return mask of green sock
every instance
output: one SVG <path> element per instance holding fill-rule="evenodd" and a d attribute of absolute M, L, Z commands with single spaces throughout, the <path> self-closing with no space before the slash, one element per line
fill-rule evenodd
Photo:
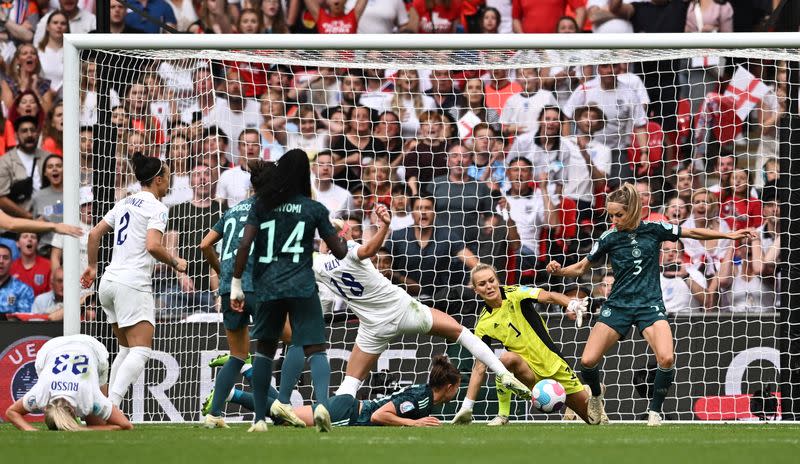
<path fill-rule="evenodd" d="M 510 417 L 511 402 L 512 395 L 511 391 L 507 390 L 496 380 L 496 391 L 498 399 L 498 415 L 503 416 Z"/>
<path fill-rule="evenodd" d="M 581 364 L 581 375 L 585 384 L 589 386 L 591 390 L 592 396 L 599 396 L 602 392 L 601 388 L 600 375 L 600 369 L 596 366 L 590 368 L 585 366 Z"/>
<path fill-rule="evenodd" d="M 268 411 L 267 406 L 268 391 L 271 381 L 273 360 L 260 353 L 257 353 L 253 358 L 253 376 L 251 380 L 255 416 L 254 422 L 266 419 Z"/>
<path fill-rule="evenodd" d="M 675 374 L 674 366 L 668 369 L 665 369 L 659 366 L 657 369 L 654 384 L 653 397 L 650 402 L 650 410 L 661 413 L 662 409 L 663 403 L 670 387 L 674 380 Z"/>
<path fill-rule="evenodd" d="M 290 345 L 286 350 L 281 371 L 281 375 L 278 400 L 282 403 L 288 404 L 292 393 L 303 370 L 305 363 L 305 355 L 302 346 Z"/>
<path fill-rule="evenodd" d="M 325 351 L 312 353 L 309 357 L 308 361 L 311 373 L 312 382 L 316 403 L 324 405 L 327 409 L 328 403 L 331 371 L 329 361 Z"/>
<path fill-rule="evenodd" d="M 210 414 L 216 416 L 220 416 L 224 407 L 226 398 L 234 386 L 235 382 L 239 375 L 241 369 L 244 364 L 244 360 L 230 356 L 218 373 L 215 380 L 215 389 L 211 407 Z"/>

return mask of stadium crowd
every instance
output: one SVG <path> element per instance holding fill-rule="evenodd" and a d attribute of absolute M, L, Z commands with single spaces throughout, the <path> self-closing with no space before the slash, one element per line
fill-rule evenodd
<path fill-rule="evenodd" d="M 614 279 L 610 273 L 579 281 L 558 279 L 542 271 L 551 258 L 568 265 L 582 259 L 608 224 L 601 212 L 606 193 L 628 180 L 640 191 L 646 220 L 723 230 L 758 228 L 760 239 L 743 242 L 681 240 L 662 249 L 662 284 L 667 310 L 678 313 L 774 311 L 778 254 L 777 125 L 787 99 L 785 62 L 700 57 L 695 59 L 582 66 L 471 71 L 408 69 L 393 70 L 297 66 L 195 59 L 124 62 L 110 81 L 111 122 L 116 129 L 115 194 L 117 200 L 140 189 L 126 160 L 135 152 L 167 159 L 174 179 L 164 203 L 170 208 L 165 244 L 189 260 L 188 273 L 178 274 L 165 266 L 156 266 L 155 292 L 160 319 L 178 320 L 197 312 L 215 312 L 216 279 L 196 247 L 224 211 L 249 196 L 249 159 L 278 160 L 288 149 L 303 148 L 311 160 L 317 199 L 352 228 L 355 237 L 369 237 L 376 224 L 373 207 L 381 202 L 392 210 L 391 236 L 377 257 L 380 272 L 420 300 L 461 318 L 475 317 L 479 301 L 468 285 L 468 271 L 481 261 L 496 266 L 506 284 L 540 284 L 571 295 L 593 296 L 597 309 Z M 111 30 L 115 33 L 160 33 L 160 26 L 127 7 L 139 8 L 165 25 L 187 33 L 557 33 L 752 31 L 771 8 L 771 2 L 655 0 L 265 0 L 261 1 L 111 0 Z M 0 99 L 0 209 L 13 216 L 63 221 L 62 108 L 63 34 L 95 31 L 94 0 L 14 0 L 0 5 Z M 0 314 L 35 313 L 55 321 L 63 317 L 62 235 L 4 234 L 0 242 Z M 81 225 L 87 234 L 93 224 L 93 137 L 98 129 L 98 64 L 85 60 L 82 67 L 81 112 Z M 731 135 L 714 130 L 726 122 L 701 120 L 701 109 L 720 101 L 740 68 L 768 88 Z M 97 317 L 93 292 L 82 293 L 85 320 Z M 347 305 L 330 295 L 328 311 L 345 313 Z M 81 269 L 86 265 L 86 234 L 81 243 Z"/>

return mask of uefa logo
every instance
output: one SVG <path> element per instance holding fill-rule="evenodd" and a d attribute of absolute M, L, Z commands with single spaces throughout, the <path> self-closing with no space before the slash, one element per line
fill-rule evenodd
<path fill-rule="evenodd" d="M 4 415 L 7 408 L 17 400 L 22 398 L 34 385 L 38 379 L 35 367 L 36 355 L 41 348 L 50 338 L 45 336 L 31 336 L 16 341 L 0 353 L 0 418 L 6 420 Z M 35 415 L 32 420 L 41 420 L 41 415 Z"/>

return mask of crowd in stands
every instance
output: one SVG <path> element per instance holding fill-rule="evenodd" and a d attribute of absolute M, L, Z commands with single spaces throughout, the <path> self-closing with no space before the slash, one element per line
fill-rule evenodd
<path fill-rule="evenodd" d="M 550 258 L 571 264 L 587 254 L 596 238 L 609 227 L 602 210 L 606 192 L 633 181 L 643 198 L 643 219 L 724 230 L 757 227 L 760 238 L 743 243 L 682 241 L 663 247 L 662 284 L 669 312 L 773 312 L 779 249 L 777 182 L 777 124 L 787 105 L 785 62 L 703 57 L 649 62 L 473 71 L 412 69 L 342 68 L 191 59 L 126 61 L 108 80 L 115 152 L 110 155 L 116 201 L 140 189 L 126 160 L 135 152 L 166 159 L 173 175 L 171 191 L 163 200 L 170 209 L 165 244 L 190 261 L 186 275 L 157 265 L 154 290 L 161 319 L 181 319 L 194 312 L 214 312 L 217 281 L 196 246 L 225 210 L 249 196 L 249 159 L 277 160 L 289 149 L 303 148 L 311 160 L 316 199 L 351 226 L 355 236 L 370 236 L 375 222 L 370 211 L 381 202 L 392 209 L 392 234 L 375 263 L 384 275 L 422 301 L 458 316 L 474 315 L 479 305 L 469 286 L 469 270 L 481 261 L 495 265 L 506 284 L 529 284 L 594 296 L 596 309 L 614 278 L 600 268 L 589 281 L 574 282 L 553 278 L 543 271 Z M 170 28 L 189 33 L 595 33 L 751 31 L 770 10 L 771 1 L 608 0 L 218 0 L 110 0 L 112 33 L 158 33 Z M 63 36 L 96 30 L 94 0 L 12 1 L 0 5 L 0 102 L 0 208 L 10 216 L 63 221 Z M 0 314 L 36 313 L 53 320 L 63 317 L 62 236 L 4 235 L 0 240 Z M 90 59 L 81 64 L 81 225 L 87 233 L 99 214 L 91 187 L 99 161 L 92 147 L 98 131 L 98 65 Z M 714 131 L 713 120 L 699 138 L 698 113 L 721 97 L 739 68 L 768 88 L 731 137 Z M 84 319 L 97 317 L 93 292 L 82 292 Z M 81 266 L 86 265 L 86 237 L 81 242 Z"/>

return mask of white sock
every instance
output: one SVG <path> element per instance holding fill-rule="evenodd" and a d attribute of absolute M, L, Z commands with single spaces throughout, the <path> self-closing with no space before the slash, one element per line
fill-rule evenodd
<path fill-rule="evenodd" d="M 475 401 L 471 399 L 467 398 L 465 398 L 462 403 L 461 410 L 467 409 L 471 410 L 473 407 L 475 403 Z"/>
<path fill-rule="evenodd" d="M 109 387 L 108 391 L 110 395 L 110 388 L 114 383 L 114 382 L 117 377 L 120 367 L 126 358 L 129 352 L 129 347 L 119 346 L 119 351 L 112 364 L 110 372 L 110 377 L 108 383 Z"/>
<path fill-rule="evenodd" d="M 355 397 L 358 390 L 362 386 L 362 381 L 354 377 L 349 376 L 345 376 L 341 384 L 337 390 L 334 395 L 350 395 Z"/>
<path fill-rule="evenodd" d="M 137 346 L 129 349 L 129 352 L 126 358 L 119 368 L 119 371 L 109 391 L 109 397 L 114 405 L 119 406 L 127 391 L 131 384 L 135 382 L 142 373 L 152 353 L 152 349 L 148 347 Z"/>
<path fill-rule="evenodd" d="M 494 355 L 493 351 L 467 328 L 463 328 L 461 333 L 457 340 L 458 343 L 469 351 L 477 359 L 486 365 L 492 371 L 496 374 L 505 374 L 509 372 L 499 359 Z"/>

